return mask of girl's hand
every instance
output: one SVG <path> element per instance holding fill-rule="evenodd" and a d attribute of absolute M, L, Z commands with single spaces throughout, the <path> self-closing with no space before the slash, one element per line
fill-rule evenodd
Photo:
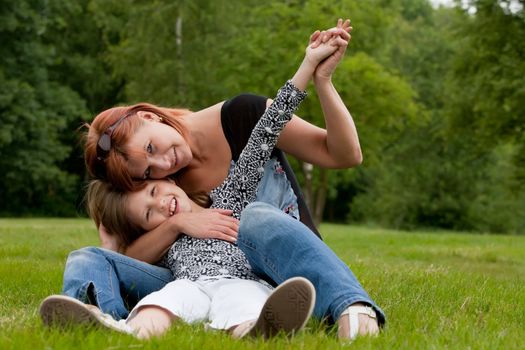
<path fill-rule="evenodd" d="M 338 47 L 334 52 L 317 66 L 314 75 L 314 80 L 325 79 L 330 79 L 338 64 L 344 56 L 348 44 L 351 38 L 350 32 L 354 29 L 350 25 L 350 19 L 345 20 L 339 19 L 336 27 L 330 29 L 322 32 L 317 31 L 313 33 L 310 39 L 310 46 L 314 48 L 331 40 L 334 35 L 336 35 L 341 39 L 337 42 Z"/>
<path fill-rule="evenodd" d="M 218 209 L 205 209 L 199 212 L 181 213 L 173 216 L 168 220 L 173 220 L 178 230 L 194 238 L 205 239 L 211 238 L 224 240 L 230 242 L 236 242 L 239 228 L 239 220 L 231 216 L 233 212 L 230 210 Z"/>
<path fill-rule="evenodd" d="M 347 42 L 335 34 L 330 34 L 326 35 L 319 35 L 317 40 L 321 42 L 321 37 L 329 37 L 326 42 L 322 42 L 314 47 L 313 45 L 309 45 L 306 50 L 305 60 L 311 65 L 314 70 L 318 67 L 319 63 L 326 59 L 337 51 L 339 46 L 343 45 L 346 46 Z"/>

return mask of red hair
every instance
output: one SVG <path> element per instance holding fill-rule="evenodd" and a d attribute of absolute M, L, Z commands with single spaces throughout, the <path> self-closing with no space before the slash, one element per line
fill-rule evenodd
<path fill-rule="evenodd" d="M 117 189 L 123 191 L 134 191 L 144 186 L 144 182 L 135 182 L 129 172 L 127 163 L 130 156 L 130 151 L 125 149 L 125 146 L 132 135 L 143 125 L 143 121 L 136 113 L 140 111 L 150 112 L 155 114 L 162 118 L 161 122 L 174 128 L 186 139 L 187 131 L 180 121 L 180 116 L 190 113 L 188 109 L 181 109 L 165 108 L 145 103 L 141 103 L 129 106 L 115 107 L 104 111 L 97 115 L 91 124 L 86 124 L 88 130 L 85 136 L 85 143 L 84 154 L 86 167 L 90 176 L 108 181 Z M 111 136 L 111 148 L 106 158 L 102 160 L 98 159 L 97 154 L 97 145 L 101 136 L 108 128 L 119 120 L 123 115 L 130 115 L 122 121 L 113 132 Z"/>

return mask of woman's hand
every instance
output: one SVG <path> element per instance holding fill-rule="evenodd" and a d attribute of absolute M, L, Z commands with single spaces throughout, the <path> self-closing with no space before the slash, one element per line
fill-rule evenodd
<path fill-rule="evenodd" d="M 177 229 L 187 235 L 195 238 L 204 239 L 211 238 L 224 240 L 230 242 L 236 242 L 239 228 L 239 220 L 231 216 L 233 212 L 230 210 L 218 209 L 205 209 L 199 212 L 179 213 L 168 219 L 175 224 Z"/>
<path fill-rule="evenodd" d="M 354 29 L 350 25 L 350 19 L 345 20 L 339 19 L 335 27 L 322 32 L 318 31 L 314 32 L 310 38 L 309 46 L 315 48 L 320 45 L 329 41 L 335 36 L 337 36 L 339 40 L 337 40 L 337 50 L 318 65 L 314 74 L 314 80 L 325 79 L 329 80 L 341 60 L 344 56 L 347 46 L 351 38 L 350 32 Z"/>

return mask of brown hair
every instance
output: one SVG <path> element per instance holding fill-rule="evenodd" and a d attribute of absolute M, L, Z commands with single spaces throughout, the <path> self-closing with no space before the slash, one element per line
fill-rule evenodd
<path fill-rule="evenodd" d="M 186 140 L 187 136 L 187 131 L 180 121 L 180 116 L 190 113 L 188 109 L 181 109 L 165 108 L 146 103 L 141 103 L 129 106 L 115 107 L 104 111 L 97 115 L 91 124 L 85 124 L 88 130 L 85 136 L 85 143 L 84 154 L 86 167 L 90 176 L 109 181 L 117 190 L 124 191 L 131 191 L 139 189 L 143 187 L 143 183 L 134 181 L 129 172 L 127 164 L 130 155 L 129 151 L 125 150 L 125 146 L 131 136 L 143 125 L 143 121 L 136 113 L 140 111 L 152 112 L 162 118 L 161 122 L 170 126 L 177 130 Z M 97 156 L 97 145 L 102 134 L 121 117 L 126 115 L 130 115 L 123 120 L 113 132 L 111 136 L 111 148 L 106 158 L 101 161 Z"/>
<path fill-rule="evenodd" d="M 133 223 L 126 208 L 127 192 L 118 189 L 106 181 L 95 179 L 88 183 L 85 199 L 87 212 L 91 219 L 93 219 L 98 229 L 102 223 L 109 234 L 118 238 L 120 244 L 125 248 L 147 231 L 138 225 Z M 208 207 L 211 203 L 209 196 L 204 193 L 189 194 L 189 198 L 202 207 Z M 142 181 L 134 186 L 140 190 L 146 185 L 146 181 Z"/>
<path fill-rule="evenodd" d="M 116 188 L 106 181 L 100 180 L 91 180 L 88 185 L 85 198 L 86 204 L 86 209 L 88 214 L 95 222 L 97 229 L 102 223 L 109 234 L 118 238 L 120 244 L 126 247 L 128 246 L 145 232 L 141 227 L 131 222 L 128 215 L 125 204 L 127 197 L 127 192 L 121 191 Z"/>

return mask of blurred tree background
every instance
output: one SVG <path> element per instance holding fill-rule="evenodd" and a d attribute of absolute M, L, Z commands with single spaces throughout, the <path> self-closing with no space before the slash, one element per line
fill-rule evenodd
<path fill-rule="evenodd" d="M 80 127 L 100 111 L 111 106 L 146 101 L 162 105 L 186 107 L 197 110 L 246 91 L 273 97 L 277 88 L 292 74 L 300 61 L 310 32 L 332 26 L 338 17 L 351 17 L 354 28 L 351 45 L 333 80 L 350 109 L 358 128 L 365 162 L 356 169 L 329 171 L 292 161 L 317 220 L 376 224 L 396 228 L 430 227 L 500 233 L 525 233 L 525 14 L 522 0 L 484 0 L 456 1 L 453 7 L 433 7 L 428 0 L 403 0 L 335 1 L 329 4 L 321 0 L 256 1 L 252 0 L 18 0 L 0 0 L 0 216 L 48 215 L 69 216 L 83 213 L 81 202 L 86 176 L 83 164 Z M 298 114 L 313 123 L 324 126 L 314 88 Z"/>

